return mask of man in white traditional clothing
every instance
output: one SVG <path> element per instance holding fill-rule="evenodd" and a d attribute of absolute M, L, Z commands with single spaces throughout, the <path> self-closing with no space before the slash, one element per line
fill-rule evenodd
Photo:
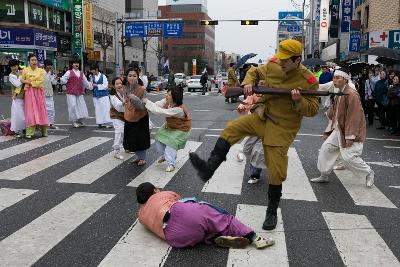
<path fill-rule="evenodd" d="M 69 116 L 69 121 L 72 123 L 73 127 L 77 128 L 85 126 L 83 119 L 89 118 L 87 107 L 83 96 L 84 92 L 84 88 L 91 89 L 91 86 L 83 72 L 79 70 L 80 62 L 80 58 L 74 58 L 72 64 L 71 70 L 69 70 L 60 78 L 61 84 L 66 84 L 66 91 L 67 101 Z"/>
<path fill-rule="evenodd" d="M 54 75 L 52 71 L 53 65 L 52 61 L 50 59 L 46 59 L 44 62 L 44 68 L 46 73 L 45 76 L 45 80 L 44 85 L 45 93 L 46 109 L 48 117 L 49 123 L 49 128 L 52 129 L 58 129 L 58 127 L 54 125 L 55 121 L 55 111 L 53 95 L 53 85 L 57 85 L 57 82 Z"/>
<path fill-rule="evenodd" d="M 347 95 L 343 96 L 336 96 L 333 104 L 328 110 L 326 114 L 328 118 L 331 122 L 324 133 L 326 139 L 321 148 L 319 153 L 317 166 L 321 174 L 319 177 L 311 179 L 312 182 L 321 183 L 329 182 L 329 174 L 332 172 L 335 162 L 340 155 L 345 166 L 357 177 L 363 177 L 366 181 L 366 186 L 371 188 L 374 183 L 374 172 L 361 157 L 363 146 L 366 136 L 366 126 L 364 112 L 362 108 L 360 98 L 356 90 L 349 85 L 350 77 L 347 71 L 339 70 L 335 70 L 333 80 L 334 86 Z"/>
<path fill-rule="evenodd" d="M 110 104 L 108 86 L 108 82 L 107 78 L 104 74 L 100 72 L 97 64 L 95 64 L 90 67 L 91 77 L 91 82 L 93 89 L 93 101 L 95 109 L 95 113 L 96 123 L 99 127 L 112 128 L 112 121 L 110 115 Z"/>

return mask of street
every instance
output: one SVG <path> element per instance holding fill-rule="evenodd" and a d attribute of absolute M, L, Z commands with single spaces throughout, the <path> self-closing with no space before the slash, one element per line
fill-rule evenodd
<path fill-rule="evenodd" d="M 256 184 L 247 184 L 248 164 L 236 160 L 238 145 L 232 147 L 227 160 L 206 184 L 199 179 L 188 159 L 189 151 L 198 151 L 203 158 L 209 155 L 221 131 L 228 121 L 237 117 L 236 104 L 226 104 L 223 97 L 214 90 L 203 97 L 200 92 L 184 94 L 184 102 L 192 112 L 193 120 L 191 137 L 185 148 L 178 153 L 178 163 L 174 172 L 166 174 L 165 165 L 157 163 L 158 153 L 153 145 L 149 151 L 146 165 L 141 168 L 130 163 L 131 154 L 124 154 L 125 161 L 112 158 L 113 129 L 98 128 L 95 124 L 92 96 L 85 97 L 91 118 L 85 128 L 73 128 L 68 121 L 66 97 L 62 94 L 55 95 L 56 123 L 58 130 L 49 130 L 49 137 L 29 140 L 0 136 L 0 266 L 192 266 L 400 266 L 400 156 L 400 138 L 375 129 L 376 125 L 367 127 L 367 140 L 364 144 L 363 159 L 370 164 L 376 174 L 375 186 L 369 189 L 365 185 L 365 180 L 352 176 L 348 170 L 336 171 L 331 176 L 331 182 L 326 184 L 313 184 L 308 180 L 319 175 L 317 164 L 318 151 L 323 141 L 322 136 L 326 123 L 323 109 L 315 118 L 305 118 L 300 131 L 289 151 L 289 166 L 287 179 L 283 186 L 282 199 L 278 213 L 278 227 L 270 232 L 261 230 L 266 208 L 268 183 L 265 178 Z M 226 249 L 204 244 L 188 249 L 172 249 L 163 241 L 145 229 L 137 220 L 138 205 L 135 194 L 136 186 L 147 180 L 164 190 L 172 190 L 185 197 L 195 197 L 221 206 L 257 232 L 274 239 L 277 244 L 261 251 L 251 246 L 245 249 Z M 0 96 L 0 114 L 10 117 L 10 96 Z M 163 92 L 150 92 L 150 99 L 155 101 L 165 97 Z M 158 128 L 165 119 L 151 115 L 151 119 Z M 262 177 L 268 175 L 263 171 Z"/>

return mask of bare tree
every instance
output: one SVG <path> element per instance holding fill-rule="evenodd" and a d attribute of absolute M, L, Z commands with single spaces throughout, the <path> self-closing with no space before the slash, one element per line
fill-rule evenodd
<path fill-rule="evenodd" d="M 165 56 L 166 56 L 165 51 L 162 45 L 162 42 L 158 41 L 157 43 L 157 47 L 155 47 L 155 48 L 150 45 L 151 49 L 156 53 L 156 55 L 158 62 L 158 74 L 159 76 L 162 75 L 162 61 Z"/>
<path fill-rule="evenodd" d="M 151 39 L 151 37 L 143 37 L 142 40 L 142 44 L 143 60 L 144 74 L 146 73 L 147 69 L 147 49 L 148 51 L 149 42 Z"/>
<path fill-rule="evenodd" d="M 126 39 L 125 34 L 123 28 L 123 24 L 121 24 L 121 26 L 119 30 L 121 30 L 121 38 L 119 42 L 121 46 L 122 50 L 122 66 L 124 73 L 126 70 L 126 65 L 125 67 L 126 57 L 126 53 L 125 48 L 128 44 L 127 41 L 127 37 Z"/>
<path fill-rule="evenodd" d="M 112 46 L 113 42 L 111 34 L 109 30 L 110 23 L 111 21 L 111 17 L 106 18 L 102 17 L 105 19 L 102 19 L 101 24 L 101 37 L 100 44 L 103 51 L 103 71 L 106 71 L 107 55 L 107 48 L 111 46 Z"/>

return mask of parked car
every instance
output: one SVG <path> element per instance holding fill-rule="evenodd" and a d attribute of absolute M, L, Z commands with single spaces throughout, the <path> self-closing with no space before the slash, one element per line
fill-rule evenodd
<path fill-rule="evenodd" d="M 155 81 L 152 81 L 151 80 L 150 85 L 151 90 L 155 90 L 158 86 L 160 90 L 162 90 L 166 89 L 168 80 L 166 80 L 162 77 L 157 77 Z"/>
<path fill-rule="evenodd" d="M 201 86 L 200 81 L 201 75 L 195 75 L 190 78 L 187 83 L 188 91 L 191 92 L 191 91 L 195 92 L 197 90 L 202 90 L 202 84 Z M 211 90 L 211 83 L 209 79 L 207 82 L 207 90 Z"/>
<path fill-rule="evenodd" d="M 174 77 L 175 77 L 175 83 L 178 85 L 182 83 L 185 88 L 187 84 L 186 81 L 186 75 L 183 73 L 176 73 Z"/>

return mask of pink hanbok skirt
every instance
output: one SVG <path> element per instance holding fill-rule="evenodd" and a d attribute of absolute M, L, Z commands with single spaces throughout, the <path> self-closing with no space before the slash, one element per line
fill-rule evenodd
<path fill-rule="evenodd" d="M 43 88 L 35 88 L 31 87 L 26 88 L 25 91 L 24 99 L 25 117 L 26 127 L 41 126 L 48 126 L 48 118 L 46 108 L 46 104 L 45 99 L 44 92 Z"/>

